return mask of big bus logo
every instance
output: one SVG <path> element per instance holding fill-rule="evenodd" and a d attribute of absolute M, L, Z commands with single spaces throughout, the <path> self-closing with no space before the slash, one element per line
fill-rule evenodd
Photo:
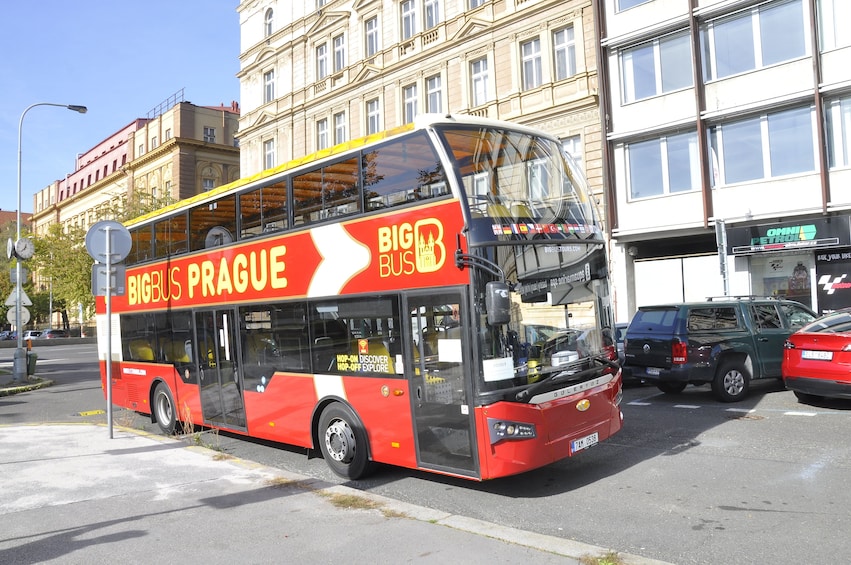
<path fill-rule="evenodd" d="M 439 220 L 432 218 L 417 221 L 413 224 L 406 223 L 378 228 L 378 251 L 379 273 L 381 277 L 409 275 L 416 273 L 428 273 L 438 271 L 444 264 L 446 253 L 443 238 L 443 225 Z"/>

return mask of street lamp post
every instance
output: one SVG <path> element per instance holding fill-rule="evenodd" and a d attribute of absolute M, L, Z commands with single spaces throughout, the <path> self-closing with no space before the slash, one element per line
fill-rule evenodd
<path fill-rule="evenodd" d="M 16 261 L 15 302 L 15 322 L 17 338 L 17 347 L 14 354 L 13 379 L 17 381 L 24 381 L 27 377 L 27 365 L 26 352 L 23 347 L 23 334 L 21 330 L 22 310 L 22 274 L 21 261 L 19 257 Z M 49 106 L 62 107 L 80 113 L 87 113 L 87 106 L 50 103 L 43 102 L 30 105 L 21 114 L 18 131 L 17 182 L 17 197 L 16 242 L 20 240 L 22 224 L 21 219 L 22 184 L 22 129 L 24 118 L 29 110 L 37 106 Z"/>

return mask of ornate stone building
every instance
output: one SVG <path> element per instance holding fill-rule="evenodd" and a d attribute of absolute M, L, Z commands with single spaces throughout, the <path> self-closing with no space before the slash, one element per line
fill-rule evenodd
<path fill-rule="evenodd" d="M 341 142 L 404 124 L 422 112 L 461 113 L 512 121 L 540 128 L 562 139 L 567 150 L 582 164 L 596 193 L 601 193 L 601 159 L 594 24 L 591 1 L 561 0 L 308 0 L 304 2 L 268 0 L 246 0 L 240 3 L 241 67 L 240 166 L 245 176 Z"/>

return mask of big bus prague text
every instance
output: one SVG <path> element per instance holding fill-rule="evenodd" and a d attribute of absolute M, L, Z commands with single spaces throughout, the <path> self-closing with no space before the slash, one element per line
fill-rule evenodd
<path fill-rule="evenodd" d="M 621 430 L 621 379 L 614 345 L 605 242 L 582 176 L 564 154 L 557 139 L 521 126 L 466 117 L 428 115 L 407 126 L 343 144 L 196 196 L 127 223 L 133 247 L 126 261 L 125 295 L 112 298 L 113 403 L 150 416 L 165 433 L 196 424 L 320 451 L 335 473 L 354 480 L 380 462 L 479 480 L 516 474 L 546 465 L 588 448 Z M 103 380 L 107 378 L 105 301 L 97 302 Z"/>

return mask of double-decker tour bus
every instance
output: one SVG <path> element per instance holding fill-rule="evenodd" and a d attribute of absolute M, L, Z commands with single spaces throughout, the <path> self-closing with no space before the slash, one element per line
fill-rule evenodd
<path fill-rule="evenodd" d="M 622 427 L 620 371 L 613 339 L 607 256 L 604 238 L 583 178 L 554 137 L 519 125 L 462 116 L 424 115 L 411 124 L 336 146 L 190 198 L 127 223 L 133 246 L 126 260 L 125 295 L 112 297 L 112 320 L 106 320 L 104 299 L 98 299 L 99 351 L 105 388 L 107 323 L 112 323 L 112 403 L 150 416 L 165 433 L 200 425 L 318 451 L 338 475 L 356 480 L 378 462 L 478 480 L 517 474 L 569 457 L 615 434 Z"/>

